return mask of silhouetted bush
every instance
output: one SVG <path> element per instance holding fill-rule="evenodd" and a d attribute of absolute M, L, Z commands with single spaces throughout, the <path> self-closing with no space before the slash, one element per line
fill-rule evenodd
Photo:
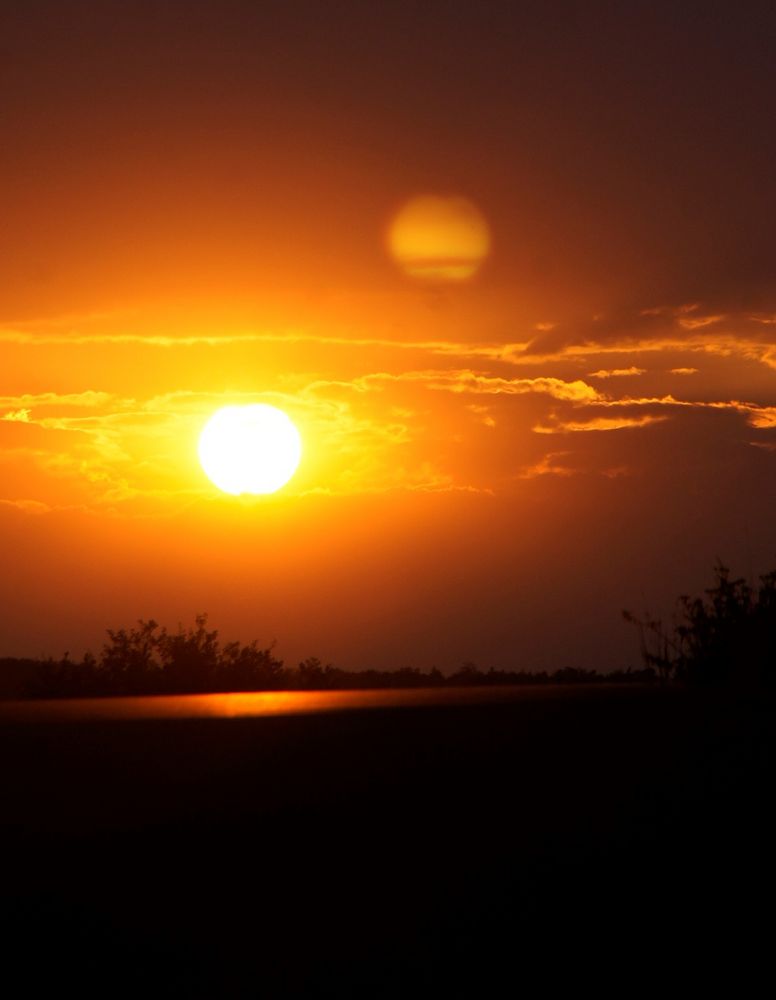
<path fill-rule="evenodd" d="M 254 641 L 244 646 L 234 641 L 221 647 L 217 630 L 207 629 L 207 615 L 195 616 L 194 627 L 186 629 L 180 626 L 176 632 L 169 632 L 153 620 L 138 622 L 136 628 L 107 630 L 108 640 L 103 646 L 99 660 L 87 653 L 81 662 L 71 661 L 66 657 L 61 660 L 29 661 L 30 669 L 19 693 L 33 697 L 72 697 L 114 695 L 137 695 L 271 689 L 286 686 L 282 661 L 273 656 L 271 647 L 263 649 Z"/>
<path fill-rule="evenodd" d="M 162 664 L 157 656 L 162 635 L 156 622 L 151 620 L 146 622 L 140 621 L 137 628 L 114 630 L 107 630 L 109 641 L 104 644 L 98 667 L 101 681 L 113 692 L 123 694 L 132 694 L 163 689 Z"/>
<path fill-rule="evenodd" d="M 776 677 L 776 570 L 762 576 L 758 587 L 752 587 L 743 578 L 731 579 L 729 569 L 718 561 L 714 569 L 716 584 L 699 597 L 680 596 L 676 623 L 671 630 L 665 629 L 660 621 L 649 617 L 640 620 L 627 611 L 624 616 L 639 627 L 643 660 L 664 679 L 671 678 L 692 684 L 724 684 L 735 683 L 748 686 L 772 686 Z"/>
<path fill-rule="evenodd" d="M 8 665 L 7 683 L 0 686 L 0 697 L 56 698 L 276 690 L 324 690 L 445 687 L 652 682 L 656 675 L 652 665 L 640 671 L 625 670 L 609 674 L 569 667 L 551 673 L 525 671 L 483 670 L 469 660 L 447 677 L 435 667 L 428 672 L 407 665 L 395 670 L 346 671 L 311 656 L 289 669 L 274 654 L 274 643 L 263 649 L 255 640 L 245 645 L 238 642 L 221 643 L 218 630 L 208 628 L 207 615 L 196 615 L 193 626 L 170 632 L 153 620 L 140 621 L 132 628 L 110 629 L 98 658 L 86 653 L 81 661 L 71 661 L 67 654 L 60 660 L 5 660 Z"/>

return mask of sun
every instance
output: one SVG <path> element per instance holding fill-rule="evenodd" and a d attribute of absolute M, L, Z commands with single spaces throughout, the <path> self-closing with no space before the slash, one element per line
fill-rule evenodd
<path fill-rule="evenodd" d="M 270 494 L 278 490 L 290 480 L 299 465 L 302 449 L 301 439 L 297 429 L 285 412 L 266 404 L 254 404 L 243 406 L 227 406 L 217 411 L 208 421 L 199 437 L 198 454 L 203 470 L 214 485 L 224 492 L 236 496 L 242 494 Z"/>

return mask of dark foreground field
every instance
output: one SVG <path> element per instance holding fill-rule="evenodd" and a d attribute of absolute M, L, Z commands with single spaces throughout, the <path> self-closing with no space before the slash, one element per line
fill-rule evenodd
<path fill-rule="evenodd" d="M 771 961 L 774 864 L 772 702 L 748 698 L 645 690 L 597 688 L 512 697 L 510 701 L 267 718 L 2 722 L 2 935 L 4 980 L 22 973 L 23 995 L 74 989 L 80 994 L 399 997 L 417 991 L 433 996 L 498 996 L 588 988 L 630 995 L 641 987 L 695 991 L 712 985 L 744 994 Z"/>

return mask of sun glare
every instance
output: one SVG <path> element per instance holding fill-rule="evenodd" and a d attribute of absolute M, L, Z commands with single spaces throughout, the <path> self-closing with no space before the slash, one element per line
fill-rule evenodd
<path fill-rule="evenodd" d="M 299 465 L 302 448 L 299 432 L 291 420 L 283 411 L 266 404 L 254 404 L 246 406 L 228 406 L 219 410 L 209 419 L 200 436 L 198 449 L 200 462 L 205 473 L 214 485 L 224 492 L 233 495 L 274 493 L 289 481 Z"/>

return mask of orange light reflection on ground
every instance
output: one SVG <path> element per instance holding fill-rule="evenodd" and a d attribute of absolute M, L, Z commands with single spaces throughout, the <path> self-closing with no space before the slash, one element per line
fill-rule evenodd
<path fill-rule="evenodd" d="M 610 686 L 600 685 L 566 685 L 562 688 L 546 685 L 537 686 L 436 688 L 373 690 L 240 692 L 180 695 L 0 702 L 0 721 L 29 723 L 48 722 L 122 721 L 164 719 L 221 719 L 316 714 L 357 710 L 435 707 L 483 704 L 520 700 L 527 701 L 554 699 L 566 695 L 576 698 Z M 640 685 L 632 684 L 628 690 L 640 690 Z"/>

